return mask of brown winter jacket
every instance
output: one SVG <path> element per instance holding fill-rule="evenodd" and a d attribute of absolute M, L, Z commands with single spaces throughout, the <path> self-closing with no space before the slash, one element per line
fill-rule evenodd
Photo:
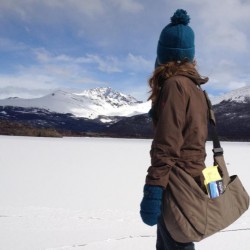
<path fill-rule="evenodd" d="M 160 94 L 157 109 L 158 121 L 155 130 L 155 135 L 152 144 L 150 153 L 151 157 L 151 165 L 148 170 L 148 174 L 146 178 L 146 184 L 153 185 L 157 185 L 166 188 L 168 183 L 169 175 L 172 166 L 176 165 L 182 168 L 192 176 L 193 176 L 199 185 L 203 182 L 201 172 L 205 167 L 204 161 L 206 156 L 205 147 L 207 136 L 208 108 L 204 94 L 200 87 L 201 84 L 207 81 L 200 78 L 196 79 L 191 76 L 180 75 L 169 78 L 165 81 Z"/>

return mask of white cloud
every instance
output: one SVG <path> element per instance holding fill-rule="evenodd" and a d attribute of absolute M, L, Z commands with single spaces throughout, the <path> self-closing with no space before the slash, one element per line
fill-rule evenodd
<path fill-rule="evenodd" d="M 119 62 L 116 58 L 112 56 L 108 56 L 105 58 L 104 59 L 97 55 L 93 55 L 89 54 L 86 58 L 82 58 L 80 60 L 84 61 L 84 59 L 87 59 L 88 62 L 97 64 L 98 65 L 98 69 L 103 72 L 109 73 L 113 73 L 122 72 L 122 70 L 118 67 Z"/>
<path fill-rule="evenodd" d="M 194 3 L 194 7 L 199 7 L 199 11 L 196 12 L 196 15 L 193 15 L 194 22 L 191 21 L 193 26 L 198 29 L 198 36 L 204 40 L 204 47 L 207 46 L 207 49 L 211 49 L 218 48 L 218 50 L 223 49 L 228 49 L 232 50 L 236 52 L 242 51 L 243 52 L 248 49 L 248 44 L 249 34 L 248 25 L 250 21 L 250 2 L 244 2 L 240 0 L 215 1 L 205 0 L 201 2 L 194 0 L 189 0 L 188 2 Z"/>
<path fill-rule="evenodd" d="M 218 96 L 227 93 L 231 91 L 242 87 L 249 86 L 249 83 L 250 79 L 247 80 L 249 81 L 240 80 L 232 77 L 227 81 L 224 80 L 224 76 L 227 74 L 221 74 L 214 77 L 210 77 L 210 81 L 209 82 L 205 88 L 209 90 L 209 95 Z"/>
<path fill-rule="evenodd" d="M 50 76 L 43 74 L 32 74 L 32 72 L 27 70 L 27 71 L 21 74 L 13 75 L 0 75 L 0 86 L 3 87 L 9 87 L 9 86 L 21 88 L 19 87 L 35 89 L 33 88 L 40 89 L 48 89 L 58 87 L 58 85 L 54 83 L 53 78 Z"/>
<path fill-rule="evenodd" d="M 34 49 L 33 51 L 35 55 L 37 60 L 39 61 L 37 62 L 45 63 L 49 62 L 53 59 L 52 58 L 49 52 L 46 50 L 42 48 L 37 48 L 39 49 Z"/>
<path fill-rule="evenodd" d="M 131 53 L 128 54 L 127 57 L 121 58 L 116 57 L 111 55 L 102 57 L 96 54 L 88 54 L 84 56 L 78 57 L 74 57 L 62 54 L 63 55 L 53 55 L 49 52 L 43 48 L 33 50 L 38 61 L 43 64 L 50 64 L 77 65 L 85 64 L 86 65 L 94 65 L 100 71 L 106 73 L 120 73 L 126 70 L 129 70 L 133 72 L 152 71 L 153 67 L 152 61 L 146 59 L 141 55 L 135 55 Z"/>
<path fill-rule="evenodd" d="M 224 92 L 230 91 L 235 89 L 249 85 L 250 85 L 250 75 L 248 78 L 246 77 L 241 76 L 241 73 L 235 62 L 223 59 L 217 63 L 216 67 L 214 67 L 213 71 L 210 72 L 209 76 L 210 80 L 208 84 L 209 88 L 213 89 L 217 91 L 223 91 L 224 89 Z"/>
<path fill-rule="evenodd" d="M 227 90 L 250 83 L 248 58 L 250 57 L 249 45 L 250 33 L 250 1 L 236 0 L 217 1 L 205 0 L 181 0 L 177 1 L 161 0 L 156 2 L 139 0 L 42 0 L 9 0 L 0 2 L 0 28 L 12 27 L 3 29 L 5 33 L 0 37 L 0 49 L 12 53 L 9 60 L 17 59 L 15 51 L 22 51 L 20 61 L 13 61 L 13 65 L 6 66 L 6 68 L 15 70 L 17 65 L 27 65 L 17 69 L 10 77 L 18 79 L 23 83 L 25 81 L 31 83 L 27 78 L 29 74 L 37 81 L 38 85 L 45 81 L 58 86 L 79 84 L 103 84 L 108 81 L 122 81 L 126 87 L 132 85 L 137 81 L 144 89 L 145 85 L 145 79 L 153 71 L 155 52 L 158 38 L 161 30 L 169 21 L 175 10 L 181 7 L 187 10 L 191 17 L 190 26 L 194 29 L 196 36 L 196 49 L 199 66 L 203 74 L 211 78 L 209 84 L 214 89 Z M 20 35 L 15 38 L 15 32 Z M 30 49 L 40 46 L 40 49 Z M 21 36 L 20 27 L 23 33 Z M 18 30 L 14 30 L 17 25 Z"/>
<path fill-rule="evenodd" d="M 18 42 L 8 39 L 9 38 L 0 37 L 0 50 L 5 52 L 8 51 L 19 51 L 26 50 L 27 48 L 27 47 L 24 43 L 20 42 Z"/>
<path fill-rule="evenodd" d="M 45 22 L 49 22 L 56 19 L 60 18 L 67 18 L 73 20 L 77 20 L 78 23 L 83 22 L 87 19 L 91 20 L 92 19 L 99 20 L 103 17 L 107 16 L 115 12 L 120 11 L 127 13 L 138 13 L 144 9 L 143 3 L 139 0 L 140 1 L 132 0 L 125 0 L 127 1 L 119 0 L 63 0 L 9 0 L 7 1 L 0 1 L 0 13 L 4 13 L 9 12 L 14 13 L 22 20 L 28 21 L 37 20 Z"/>
<path fill-rule="evenodd" d="M 113 84 L 124 82 L 123 78 L 125 73 L 129 78 L 129 82 L 132 78 L 128 76 L 129 72 L 135 74 L 134 79 L 136 81 L 136 75 L 142 73 L 151 72 L 152 66 L 152 62 L 146 59 L 141 55 L 135 55 L 131 53 L 124 57 L 120 58 L 113 56 L 104 56 L 102 57 L 96 54 L 88 54 L 84 56 L 74 57 L 69 55 L 61 54 L 56 55 L 43 48 L 32 49 L 34 60 L 37 62 L 30 65 L 22 65 L 16 66 L 17 73 L 9 75 L 0 75 L 0 86 L 4 88 L 1 96 L 7 97 L 11 89 L 13 93 L 12 95 L 22 95 L 25 97 L 35 94 L 41 93 L 42 94 L 46 91 L 57 88 L 90 88 L 94 85 L 97 86 L 110 85 L 109 79 L 117 79 L 113 77 L 116 74 L 119 80 L 114 80 Z M 23 92 L 29 89 L 27 95 L 23 95 Z M 133 89 L 133 93 L 139 86 L 138 87 Z"/>
<path fill-rule="evenodd" d="M 110 2 L 114 4 L 115 5 L 116 5 L 122 10 L 127 12 L 136 13 L 141 11 L 145 8 L 144 7 L 142 3 L 138 3 L 141 1 L 129 0 L 124 1 L 122 0 L 110 0 Z"/>
<path fill-rule="evenodd" d="M 106 59 L 94 54 L 87 54 L 86 56 L 82 57 L 74 57 L 62 54 L 63 55 L 53 55 L 49 52 L 43 48 L 33 50 L 38 61 L 39 62 L 43 64 L 53 64 L 51 63 L 58 64 L 70 65 L 89 64 L 95 64 L 99 70 L 103 72 L 110 73 L 121 72 L 121 68 L 120 70 L 117 65 L 118 61 L 115 57 L 109 56 L 107 56 Z"/>
<path fill-rule="evenodd" d="M 213 34 L 212 31 L 207 37 L 206 41 L 210 44 L 211 48 L 209 49 L 220 49 L 233 51 L 238 52 L 244 52 L 248 50 L 248 42 L 246 34 L 241 31 L 240 31 L 233 27 L 226 27 L 226 25 L 223 25 L 223 27 L 219 27 L 219 24 L 218 27 L 214 30 Z"/>
<path fill-rule="evenodd" d="M 47 66 L 42 67 L 34 66 L 29 68 L 22 67 L 19 73 L 14 75 L 0 75 L 0 99 L 6 98 L 12 96 L 16 96 L 24 98 L 39 97 L 49 93 L 55 89 L 62 89 L 66 88 L 75 89 L 79 89 L 92 88 L 93 85 L 100 86 L 109 84 L 94 77 L 82 75 L 80 73 L 68 70 L 68 71 L 63 68 L 58 67 L 54 66 L 47 67 Z"/>
<path fill-rule="evenodd" d="M 0 98 L 6 98 L 12 96 L 17 96 L 25 98 L 36 97 L 37 97 L 41 96 L 55 88 L 58 88 L 58 86 L 53 80 L 50 76 L 43 75 L 39 75 L 35 74 L 33 75 L 27 72 L 27 73 L 15 75 L 0 75 L 0 83 L 1 89 L 0 93 Z"/>
<path fill-rule="evenodd" d="M 50 93 L 51 93 L 52 89 L 35 89 L 19 87 L 9 86 L 8 87 L 0 88 L 0 99 L 3 99 L 11 97 L 19 97 L 28 99 L 31 98 L 38 98 Z"/>
<path fill-rule="evenodd" d="M 99 0 L 73 0 L 75 1 L 69 0 L 17 0 L 19 1 L 13 0 L 6 1 L 0 1 L 0 9 L 4 12 L 8 11 L 9 12 L 15 13 L 23 20 L 29 21 L 36 20 L 40 20 L 44 19 L 44 22 L 49 21 L 48 19 L 53 20 L 58 17 L 66 17 L 69 13 L 71 17 L 84 15 L 86 17 L 92 18 L 97 16 L 103 14 L 104 10 L 104 6 L 103 1 Z"/>
<path fill-rule="evenodd" d="M 78 78 L 80 79 L 76 80 L 77 83 L 84 84 L 92 84 L 101 86 L 106 85 L 108 85 L 108 83 L 103 81 L 98 81 L 98 80 L 86 77 L 81 77 L 83 78 Z"/>
<path fill-rule="evenodd" d="M 134 72 L 138 72 L 142 71 L 147 72 L 151 72 L 153 70 L 154 66 L 151 60 L 148 60 L 143 57 L 144 56 L 139 55 L 135 55 L 131 53 L 129 53 L 127 57 L 127 61 L 126 63 L 130 70 L 132 70 Z"/>
<path fill-rule="evenodd" d="M 15 74 L 5 75 L 0 75 L 0 85 L 2 88 L 1 98 L 10 96 L 10 89 L 12 92 L 11 96 L 15 96 L 30 97 L 32 94 L 37 95 L 42 94 L 56 88 L 73 88 L 90 87 L 93 85 L 107 85 L 107 82 L 98 76 L 98 71 L 108 74 L 120 72 L 122 71 L 118 68 L 119 61 L 117 58 L 110 56 L 103 58 L 97 55 L 87 55 L 84 57 L 74 57 L 62 54 L 60 55 L 54 55 L 45 49 L 44 48 L 32 49 L 34 58 L 38 62 L 31 65 L 22 65 L 16 66 L 16 70 Z M 23 94 L 26 89 L 27 95 Z"/>

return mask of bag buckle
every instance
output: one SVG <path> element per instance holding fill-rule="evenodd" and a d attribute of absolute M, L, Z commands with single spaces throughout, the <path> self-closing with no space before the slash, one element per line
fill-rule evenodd
<path fill-rule="evenodd" d="M 213 150 L 212 150 L 214 154 L 223 154 L 224 150 L 223 152 L 223 148 L 219 147 L 221 148 L 213 148 Z"/>

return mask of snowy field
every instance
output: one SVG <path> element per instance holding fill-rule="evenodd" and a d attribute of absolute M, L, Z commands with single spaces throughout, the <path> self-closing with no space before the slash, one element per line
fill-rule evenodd
<path fill-rule="evenodd" d="M 148 227 L 142 223 L 139 214 L 139 209 L 146 172 L 150 162 L 149 155 L 151 140 L 115 139 L 89 138 L 41 138 L 0 136 L 0 250 L 7 250 L 151 250 L 155 249 L 156 233 L 156 227 Z M 250 211 L 247 211 L 239 220 L 223 231 L 195 245 L 197 250 L 250 250 Z M 250 194 L 250 143 L 235 143 L 225 142 L 221 144 L 224 148 L 226 161 L 230 174 L 238 174 Z M 211 143 L 207 142 L 207 165 L 212 165 Z"/>

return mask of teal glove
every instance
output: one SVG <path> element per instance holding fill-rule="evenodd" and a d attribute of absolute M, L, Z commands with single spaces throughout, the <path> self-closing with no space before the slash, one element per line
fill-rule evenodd
<path fill-rule="evenodd" d="M 158 221 L 158 219 L 161 213 L 162 196 L 163 192 L 163 188 L 158 186 L 153 186 L 145 184 L 144 189 L 144 196 L 141 202 L 140 207 L 140 214 L 142 219 L 144 223 L 150 226 L 156 225 Z"/>

